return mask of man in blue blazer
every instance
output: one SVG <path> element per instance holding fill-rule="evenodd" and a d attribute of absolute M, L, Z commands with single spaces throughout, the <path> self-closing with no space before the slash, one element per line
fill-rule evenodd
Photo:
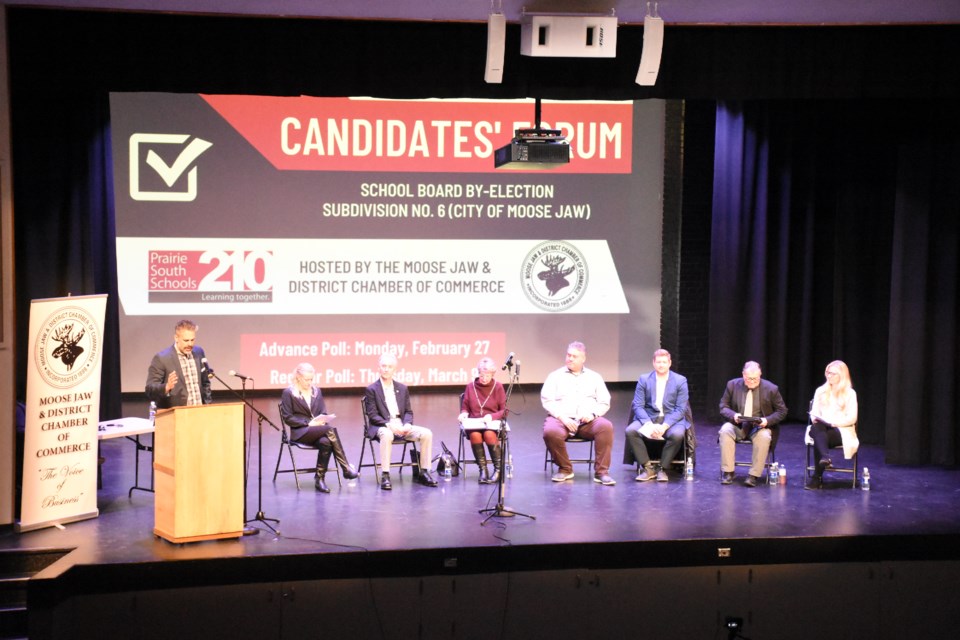
<path fill-rule="evenodd" d="M 379 360 L 379 379 L 366 388 L 364 396 L 364 408 L 369 427 L 366 435 L 372 439 L 380 439 L 380 458 L 382 466 L 380 485 L 382 490 L 392 490 L 392 485 L 389 472 L 392 442 L 396 438 L 420 442 L 419 463 L 420 467 L 419 480 L 424 486 L 437 487 L 437 482 L 432 477 L 429 470 L 432 458 L 432 431 L 427 428 L 414 425 L 409 393 L 407 386 L 392 379 L 398 362 L 394 354 L 383 354 Z"/>
<path fill-rule="evenodd" d="M 213 373 L 206 361 L 204 350 L 195 344 L 198 326 L 193 322 L 184 318 L 175 325 L 174 345 L 154 355 L 149 368 L 145 388 L 145 392 L 149 400 L 156 402 L 158 408 L 206 404 L 212 403 L 212 395 L 210 379 Z"/>
<path fill-rule="evenodd" d="M 636 461 L 641 465 L 641 472 L 636 478 L 640 483 L 655 479 L 661 483 L 669 480 L 666 471 L 683 446 L 685 433 L 688 426 L 688 388 L 686 378 L 670 370 L 672 363 L 670 353 L 664 349 L 658 349 L 653 356 L 653 371 L 641 376 L 638 380 L 632 405 L 631 421 L 626 430 L 627 445 Z M 651 462 L 647 446 L 650 441 L 664 441 L 659 468 Z"/>

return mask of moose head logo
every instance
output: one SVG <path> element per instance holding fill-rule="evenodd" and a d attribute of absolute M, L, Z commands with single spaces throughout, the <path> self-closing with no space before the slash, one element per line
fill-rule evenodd
<path fill-rule="evenodd" d="M 555 295 L 560 290 L 571 285 L 565 277 L 572 273 L 577 267 L 573 266 L 566 268 L 561 268 L 566 259 L 561 255 L 549 255 L 540 262 L 548 269 L 537 273 L 540 280 L 544 281 L 551 297 Z"/>
<path fill-rule="evenodd" d="M 85 331 L 82 327 L 75 336 L 73 330 L 73 323 L 59 326 L 51 339 L 61 344 L 51 353 L 52 357 L 60 359 L 66 367 L 67 371 L 71 370 L 76 360 L 84 351 L 83 347 L 79 346 L 78 343 L 85 335 Z"/>
<path fill-rule="evenodd" d="M 539 309 L 550 312 L 559 312 L 564 311 L 575 305 L 587 293 L 588 268 L 584 255 L 573 243 L 560 240 L 550 240 L 540 242 L 531 248 L 524 259 L 520 274 L 523 292 L 531 303 Z"/>

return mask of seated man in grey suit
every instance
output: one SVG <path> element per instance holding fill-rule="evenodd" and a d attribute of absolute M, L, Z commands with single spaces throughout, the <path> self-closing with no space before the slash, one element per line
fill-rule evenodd
<path fill-rule="evenodd" d="M 733 483 L 735 467 L 735 443 L 737 438 L 752 440 L 752 461 L 750 470 L 744 485 L 748 487 L 756 486 L 763 473 L 766 459 L 772 442 L 773 433 L 770 429 L 786 418 L 787 409 L 777 386 L 769 381 L 761 378 L 761 368 L 757 362 L 749 361 L 744 364 L 741 378 L 730 379 L 720 402 L 720 413 L 727 422 L 723 424 L 719 432 L 721 456 L 721 484 Z"/>
<path fill-rule="evenodd" d="M 642 375 L 638 380 L 632 405 L 631 421 L 626 430 L 626 439 L 634 457 L 641 467 L 640 473 L 635 479 L 641 483 L 655 479 L 660 482 L 667 482 L 669 478 L 666 472 L 684 444 L 684 436 L 689 423 L 687 419 L 688 393 L 686 377 L 671 371 L 672 362 L 670 354 L 666 349 L 657 349 L 653 356 L 653 371 Z M 654 440 L 664 441 L 659 468 L 650 461 L 647 443 Z"/>
<path fill-rule="evenodd" d="M 409 392 L 405 384 L 392 380 L 398 360 L 394 354 L 383 354 L 379 360 L 379 379 L 366 388 L 364 398 L 364 410 L 368 420 L 369 427 L 367 435 L 371 439 L 378 438 L 380 443 L 380 457 L 382 468 L 387 470 L 381 472 L 381 490 L 392 490 L 389 469 L 392 442 L 396 438 L 420 442 L 419 463 L 420 467 L 419 480 L 421 484 L 435 488 L 438 484 L 432 477 L 429 470 L 432 458 L 432 431 L 427 428 L 414 425 Z"/>
<path fill-rule="evenodd" d="M 185 319 L 180 321 L 175 325 L 174 344 L 154 356 L 149 367 L 145 388 L 145 392 L 149 400 L 156 402 L 158 408 L 207 404 L 212 403 L 212 395 L 210 379 L 213 373 L 206 361 L 203 349 L 195 344 L 198 327 L 194 322 Z"/>

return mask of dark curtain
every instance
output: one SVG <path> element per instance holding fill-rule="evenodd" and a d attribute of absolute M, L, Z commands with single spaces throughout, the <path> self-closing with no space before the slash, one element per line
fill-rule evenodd
<path fill-rule="evenodd" d="M 722 389 L 724 380 L 738 376 L 744 360 L 759 360 L 767 377 L 780 385 L 792 418 L 802 419 L 827 362 L 839 358 L 849 365 L 860 403 L 859 435 L 864 442 L 886 444 L 888 462 L 956 464 L 958 331 L 958 192 L 960 147 L 950 105 L 893 101 L 881 104 L 852 101 L 761 101 L 717 104 L 710 284 L 709 389 Z"/>
<path fill-rule="evenodd" d="M 893 233 L 889 357 L 885 404 L 887 456 L 889 462 L 909 464 L 927 463 L 955 466 L 958 462 L 958 419 L 960 415 L 960 382 L 958 378 L 960 319 L 960 143 L 957 138 L 932 132 L 922 139 L 900 145 Z"/>
<path fill-rule="evenodd" d="M 60 106 L 62 96 L 52 93 L 31 101 L 31 116 L 46 124 L 41 135 L 36 128 L 13 127 L 13 147 L 33 151 L 17 154 L 14 181 L 17 223 L 14 228 L 16 263 L 18 360 L 26 363 L 28 343 L 26 339 L 31 299 L 108 293 L 105 319 L 100 412 L 102 420 L 121 417 L 115 234 L 108 104 L 106 95 L 74 95 L 73 103 L 84 107 L 65 111 Z M 25 390 L 26 367 L 17 367 L 18 390 Z"/>

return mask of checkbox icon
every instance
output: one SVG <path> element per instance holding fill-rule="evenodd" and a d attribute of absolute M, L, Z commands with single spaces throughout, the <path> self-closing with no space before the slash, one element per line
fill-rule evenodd
<path fill-rule="evenodd" d="M 212 146 L 211 142 L 196 137 L 191 140 L 188 134 L 159 134 L 135 133 L 129 139 L 129 157 L 130 195 L 132 199 L 140 201 L 189 202 L 196 198 L 198 168 L 195 163 L 200 156 Z M 155 172 L 169 190 L 165 191 L 145 190 L 141 188 L 141 154 L 145 153 L 143 163 Z M 176 158 L 169 164 L 153 149 L 158 145 L 176 145 L 180 148 Z M 185 185 L 175 189 L 174 186 L 181 182 L 186 175 Z"/>

